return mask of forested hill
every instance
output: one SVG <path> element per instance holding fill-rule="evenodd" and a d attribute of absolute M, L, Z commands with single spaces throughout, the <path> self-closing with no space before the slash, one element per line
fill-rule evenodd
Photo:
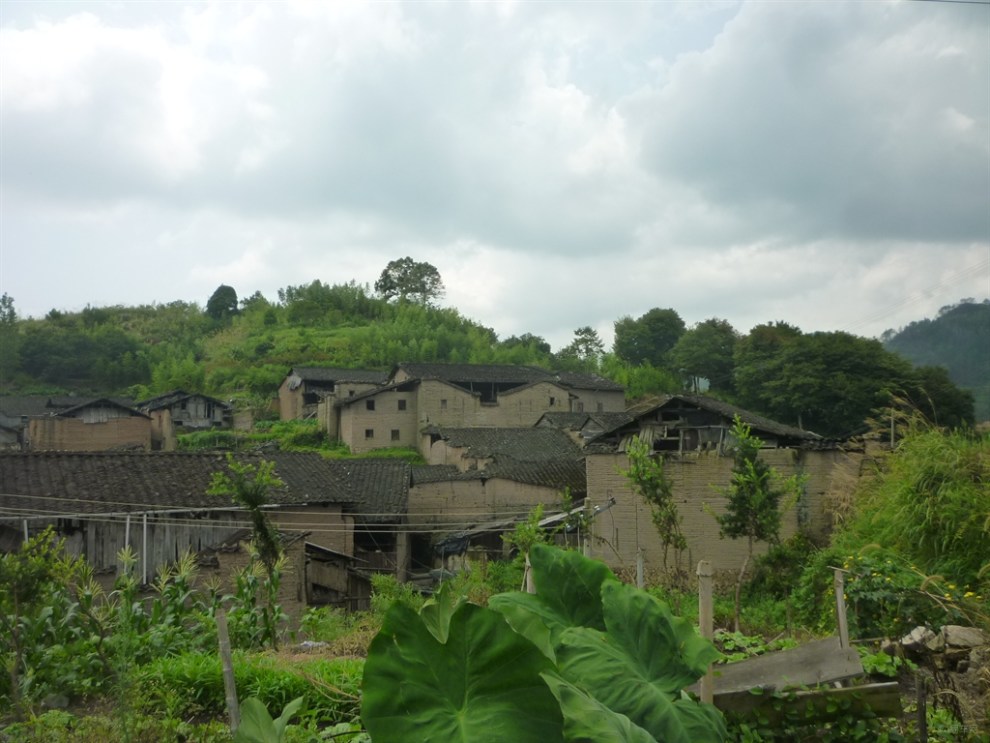
<path fill-rule="evenodd" d="M 711 318 L 688 328 L 674 308 L 654 308 L 637 318 L 626 316 L 615 319 L 615 344 L 608 350 L 592 327 L 578 327 L 570 344 L 554 351 L 544 338 L 527 333 L 507 338 L 452 309 L 434 306 L 440 286 L 438 274 L 426 273 L 427 282 L 412 271 L 421 264 L 394 262 L 400 270 L 411 272 L 425 291 L 418 294 L 403 284 L 393 287 L 388 269 L 373 289 L 353 282 L 331 286 L 320 281 L 281 289 L 275 302 L 257 292 L 241 299 L 232 287 L 220 285 L 204 306 L 186 302 L 137 306 L 89 307 L 75 314 L 53 310 L 44 318 L 18 318 L 12 297 L 0 296 L 0 395 L 51 394 L 118 395 L 140 400 L 175 389 L 207 393 L 260 411 L 267 409 L 282 379 L 292 366 L 328 366 L 385 370 L 401 362 L 439 362 L 529 364 L 556 370 L 594 372 L 625 385 L 630 400 L 647 394 L 703 391 L 771 418 L 828 436 L 842 437 L 862 430 L 871 412 L 894 402 L 916 407 L 943 426 L 973 421 L 973 396 L 950 381 L 939 357 L 916 367 L 877 341 L 839 331 L 806 333 L 784 322 L 759 325 L 743 335 L 726 320 Z M 969 336 L 959 336 L 958 344 L 972 351 L 981 344 Z M 990 375 L 985 368 L 973 372 L 984 390 Z M 981 409 L 980 420 L 990 419 L 990 409 Z"/>
<path fill-rule="evenodd" d="M 957 385 L 971 392 L 974 396 L 977 418 L 981 420 L 990 420 L 990 298 L 979 302 L 968 300 L 942 308 L 936 318 L 916 321 L 897 332 L 889 329 L 882 337 L 885 347 L 919 366 L 941 366 L 946 368 L 950 378 Z"/>

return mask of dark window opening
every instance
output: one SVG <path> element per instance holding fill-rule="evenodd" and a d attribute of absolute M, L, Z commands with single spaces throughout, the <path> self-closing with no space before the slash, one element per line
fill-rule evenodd
<path fill-rule="evenodd" d="M 552 407 L 554 406 L 556 401 L 555 397 L 551 396 L 550 395 L 549 402 L 549 406 Z"/>
<path fill-rule="evenodd" d="M 397 409 L 400 411 L 405 411 L 406 409 L 406 402 L 408 402 L 404 399 L 399 399 L 397 402 Z"/>
<path fill-rule="evenodd" d="M 373 399 L 370 399 L 366 400 L 366 409 L 370 411 L 374 411 L 375 409 L 375 400 Z"/>
<path fill-rule="evenodd" d="M 442 410 L 446 410 L 447 408 L 447 400 L 445 399 L 441 399 L 440 402 L 440 409 Z"/>
<path fill-rule="evenodd" d="M 400 433 L 399 429 L 392 429 L 391 432 L 391 441 L 399 441 L 400 439 Z"/>
<path fill-rule="evenodd" d="M 368 439 L 373 439 L 374 437 L 374 429 L 365 429 L 365 438 Z"/>

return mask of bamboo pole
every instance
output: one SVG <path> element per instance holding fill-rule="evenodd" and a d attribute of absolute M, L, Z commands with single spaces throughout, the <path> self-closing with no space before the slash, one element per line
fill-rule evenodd
<path fill-rule="evenodd" d="M 230 723 L 231 733 L 235 734 L 240 724 L 239 705 L 237 695 L 235 678 L 233 669 L 231 649 L 225 612 L 224 608 L 218 608 L 216 614 L 220 658 L 221 656 L 226 701 Z"/>
<path fill-rule="evenodd" d="M 699 627 L 701 635 L 710 641 L 713 637 L 713 602 L 712 597 L 713 575 L 712 565 L 709 561 L 703 560 L 698 563 L 697 571 L 699 590 Z M 706 673 L 700 680 L 700 700 L 705 703 L 713 703 L 713 686 L 714 678 L 711 664 L 709 664 Z"/>

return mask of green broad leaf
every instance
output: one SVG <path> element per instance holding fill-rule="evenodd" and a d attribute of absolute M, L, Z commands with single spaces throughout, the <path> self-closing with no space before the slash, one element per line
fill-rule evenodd
<path fill-rule="evenodd" d="M 558 701 L 564 716 L 564 732 L 566 743 L 657 743 L 656 739 L 642 728 L 636 725 L 627 717 L 608 708 L 579 688 L 551 672 L 545 672 L 542 677 Z"/>
<path fill-rule="evenodd" d="M 282 714 L 272 722 L 276 735 L 276 740 L 280 741 L 284 739 L 285 729 L 291 719 L 302 707 L 306 697 L 300 696 L 288 702 L 283 709 Z"/>
<path fill-rule="evenodd" d="M 647 594 L 625 584 L 608 582 L 601 587 L 607 633 L 584 627 L 575 627 L 563 631 L 556 649 L 558 669 L 564 679 L 580 685 L 605 706 L 628 717 L 659 740 L 671 743 L 691 743 L 698 740 L 721 740 L 725 734 L 724 720 L 712 705 L 703 705 L 682 694 L 680 690 L 701 676 L 710 661 L 720 656 L 711 643 L 698 636 L 690 624 L 673 616 L 665 605 Z"/>
<path fill-rule="evenodd" d="M 601 597 L 603 583 L 617 580 L 609 568 L 602 562 L 585 557 L 576 551 L 564 550 L 536 543 L 530 550 L 530 559 L 537 594 L 545 604 L 558 614 L 566 618 L 565 625 L 605 629 Z"/>
<path fill-rule="evenodd" d="M 433 597 L 426 601 L 420 611 L 420 616 L 429 631 L 440 643 L 446 643 L 448 635 L 450 620 L 456 609 L 465 602 L 466 598 L 453 590 L 450 583 L 443 583 L 440 589 Z"/>
<path fill-rule="evenodd" d="M 553 634 L 559 635 L 568 625 L 565 618 L 544 602 L 535 594 L 513 592 L 496 595 L 490 598 L 488 607 L 502 614 L 513 630 L 529 640 L 534 645 L 551 661 L 555 661 Z"/>
<path fill-rule="evenodd" d="M 685 619 L 674 616 L 666 604 L 645 592 L 623 583 L 614 582 L 602 585 L 602 600 L 606 627 L 610 639 L 622 647 L 630 657 L 639 659 L 646 676 L 659 684 L 663 678 L 664 690 L 677 691 L 697 681 L 706 671 L 709 665 L 720 658 L 721 654 L 710 641 L 700 636 L 693 625 Z"/>
<path fill-rule="evenodd" d="M 363 677 L 362 720 L 375 743 L 406 743 L 411 740 L 426 743 L 500 743 L 507 740 L 522 743 L 558 743 L 563 740 L 562 719 L 558 704 L 539 674 L 552 667 L 550 661 L 531 643 L 513 630 L 499 613 L 466 602 L 455 609 L 449 617 L 445 642 L 439 641 L 416 612 L 398 603 L 388 610 L 381 630 L 370 646 Z"/>
<path fill-rule="evenodd" d="M 250 697 L 240 702 L 240 723 L 233 738 L 234 743 L 277 743 L 282 739 L 277 736 L 274 722 L 265 705 L 256 697 Z"/>
<path fill-rule="evenodd" d="M 580 686 L 607 708 L 627 716 L 636 724 L 664 743 L 688 743 L 723 740 L 725 736 L 724 722 L 718 710 L 711 705 L 703 705 L 678 691 L 670 691 L 671 683 L 664 673 L 658 676 L 652 673 L 652 646 L 646 645 L 638 655 L 630 655 L 626 649 L 615 643 L 604 633 L 587 628 L 572 628 L 564 633 L 557 649 L 558 671 L 563 678 Z"/>

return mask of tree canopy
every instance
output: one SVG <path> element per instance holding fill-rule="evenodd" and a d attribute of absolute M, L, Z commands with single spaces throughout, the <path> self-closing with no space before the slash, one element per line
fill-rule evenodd
<path fill-rule="evenodd" d="M 407 257 L 390 261 L 374 285 L 375 291 L 386 300 L 396 299 L 407 300 L 424 304 L 431 304 L 444 295 L 445 289 L 439 271 L 429 262 L 419 262 Z"/>
<path fill-rule="evenodd" d="M 728 321 L 716 318 L 712 318 L 697 324 L 682 335 L 669 353 L 670 364 L 681 376 L 691 382 L 697 392 L 699 379 L 707 379 L 711 391 L 731 391 L 733 387 L 733 372 L 734 368 L 733 353 L 739 335 Z"/>
<path fill-rule="evenodd" d="M 227 319 L 238 313 L 238 299 L 236 291 L 230 286 L 221 284 L 214 292 L 209 299 L 206 306 L 206 314 L 215 320 L 222 321 Z"/>
<path fill-rule="evenodd" d="M 637 319 L 633 319 L 628 315 L 614 322 L 615 335 L 613 351 L 621 360 L 636 364 L 648 363 L 657 367 L 667 365 L 667 354 L 675 345 L 685 331 L 685 324 L 677 312 L 672 309 L 653 308 Z"/>

